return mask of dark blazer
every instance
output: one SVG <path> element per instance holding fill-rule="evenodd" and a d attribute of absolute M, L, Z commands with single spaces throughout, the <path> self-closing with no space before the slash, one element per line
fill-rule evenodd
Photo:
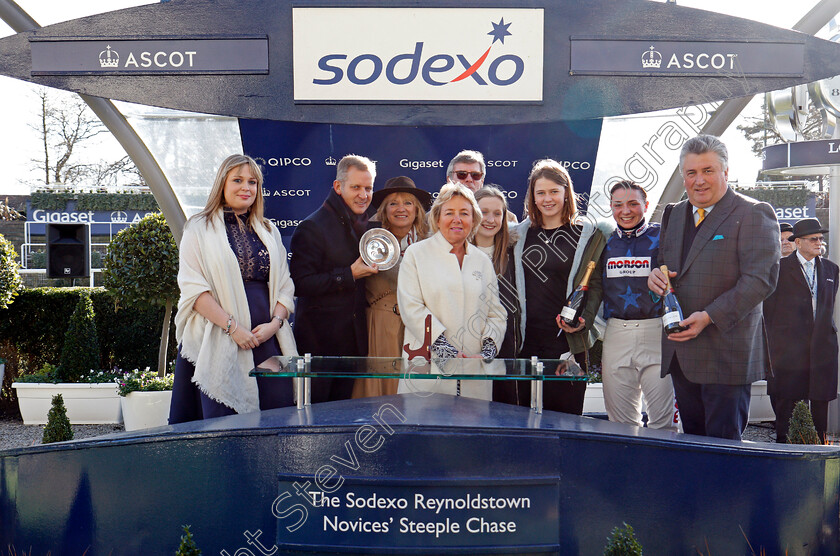
<path fill-rule="evenodd" d="M 367 356 L 367 339 L 364 279 L 354 281 L 350 267 L 359 256 L 359 236 L 353 228 L 348 210 L 342 198 L 332 190 L 323 205 L 299 224 L 292 236 L 290 247 L 291 255 L 289 266 L 298 299 L 294 325 L 294 331 L 299 353 L 334 356 Z"/>
<path fill-rule="evenodd" d="M 673 206 L 668 219 L 664 221 L 660 241 L 660 261 L 678 274 L 671 281 L 685 317 L 697 311 L 707 311 L 713 322 L 695 338 L 686 342 L 671 342 L 663 333 L 662 348 L 662 376 L 667 375 L 674 353 L 686 378 L 695 384 L 720 384 L 737 385 L 748 384 L 763 378 L 768 364 L 766 340 L 763 324 L 762 303 L 773 291 L 777 283 L 780 253 L 780 233 L 774 210 L 766 203 L 762 203 L 728 190 L 705 218 L 682 264 L 683 242 L 690 205 L 686 200 Z"/>
<path fill-rule="evenodd" d="M 781 260 L 778 285 L 775 292 L 766 300 L 764 310 L 767 326 L 774 377 L 768 377 L 768 386 L 771 393 L 785 399 L 834 400 L 837 396 L 838 340 L 833 315 L 838 285 L 838 265 L 821 257 L 816 257 L 817 291 L 816 317 L 812 309 L 810 292 L 797 255 L 793 253 Z"/>

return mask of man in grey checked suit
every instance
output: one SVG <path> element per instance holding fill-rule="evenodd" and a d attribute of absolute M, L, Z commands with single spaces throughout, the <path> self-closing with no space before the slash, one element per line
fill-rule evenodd
<path fill-rule="evenodd" d="M 663 337 L 662 375 L 671 374 L 685 433 L 739 440 L 748 420 L 751 383 L 764 377 L 769 364 L 761 303 L 774 291 L 779 274 L 780 240 L 778 222 L 771 206 L 740 195 L 728 188 L 728 155 L 725 145 L 715 136 L 701 135 L 687 141 L 680 153 L 680 167 L 688 199 L 665 208 L 660 241 L 660 261 L 668 266 L 672 285 L 683 310 L 685 331 Z M 666 282 L 662 273 L 657 269 L 650 274 L 648 285 L 652 292 L 664 296 Z"/>

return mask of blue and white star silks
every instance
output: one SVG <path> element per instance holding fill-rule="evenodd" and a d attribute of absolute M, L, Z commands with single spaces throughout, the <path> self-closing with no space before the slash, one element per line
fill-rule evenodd
<path fill-rule="evenodd" d="M 625 301 L 624 307 L 625 311 L 629 306 L 640 307 L 637 301 L 641 294 L 642 293 L 632 293 L 630 286 L 627 286 L 627 289 L 625 293 L 617 296 Z"/>

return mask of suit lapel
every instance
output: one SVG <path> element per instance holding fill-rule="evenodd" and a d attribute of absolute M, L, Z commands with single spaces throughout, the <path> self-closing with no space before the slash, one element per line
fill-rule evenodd
<path fill-rule="evenodd" d="M 728 189 L 726 193 L 718 202 L 704 220 L 703 224 L 697 232 L 697 234 L 686 257 L 685 263 L 680 271 L 680 275 L 684 274 L 705 246 L 713 238 L 716 231 L 734 209 L 734 193 Z"/>
<path fill-rule="evenodd" d="M 817 297 L 816 310 L 817 314 L 825 308 L 830 306 L 830 304 L 826 302 L 826 294 L 833 290 L 827 282 L 826 268 L 821 257 L 817 257 L 815 267 L 816 271 L 817 291 Z"/>

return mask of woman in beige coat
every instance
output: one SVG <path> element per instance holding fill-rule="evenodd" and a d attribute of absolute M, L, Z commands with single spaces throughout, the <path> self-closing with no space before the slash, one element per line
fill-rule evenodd
<path fill-rule="evenodd" d="M 410 177 L 400 176 L 389 179 L 381 190 L 374 192 L 372 205 L 377 211 L 371 222 L 381 223 L 381 227 L 393 233 L 400 243 L 401 257 L 409 245 L 426 238 L 429 234 L 426 213 L 430 205 L 431 194 L 418 188 Z M 404 329 L 397 302 L 397 280 L 400 263 L 390 269 L 365 278 L 367 301 L 368 357 L 401 357 Z M 395 379 L 357 379 L 352 393 L 354 398 L 396 394 L 398 383 Z"/>

